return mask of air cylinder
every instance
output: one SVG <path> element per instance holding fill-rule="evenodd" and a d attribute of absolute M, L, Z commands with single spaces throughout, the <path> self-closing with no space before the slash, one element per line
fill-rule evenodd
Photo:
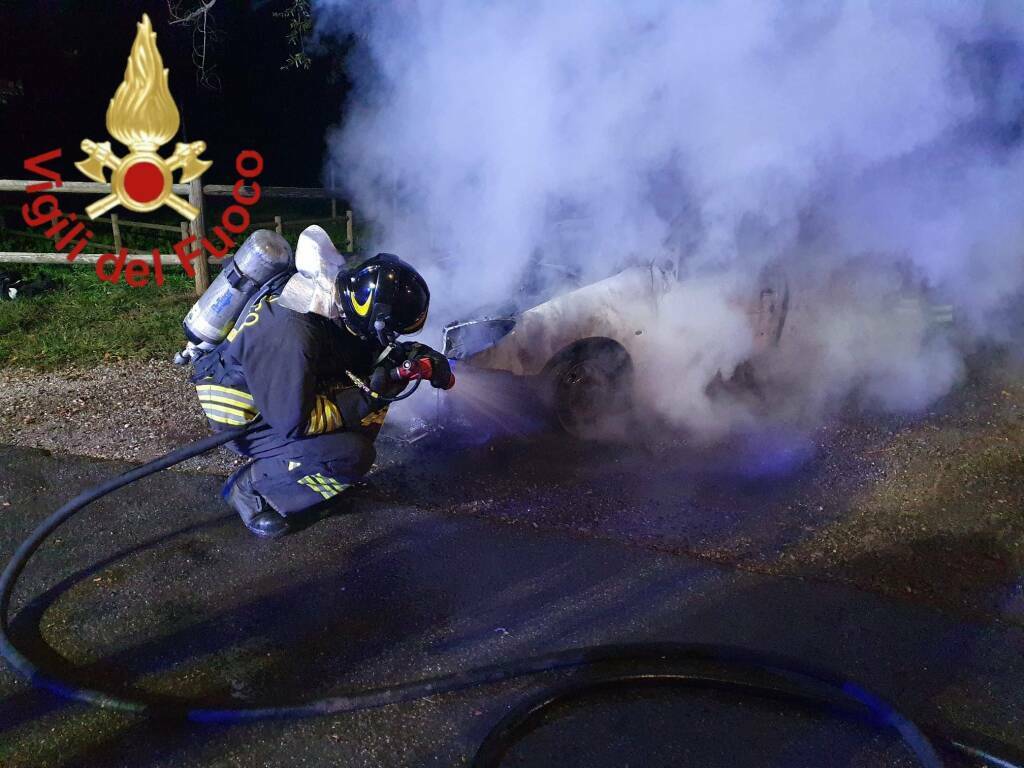
<path fill-rule="evenodd" d="M 216 345 L 226 337 L 246 303 L 264 283 L 282 272 L 294 270 L 294 260 L 292 248 L 282 236 L 270 230 L 257 230 L 250 235 L 238 249 L 233 258 L 189 311 L 182 323 L 187 340 L 196 345 Z"/>

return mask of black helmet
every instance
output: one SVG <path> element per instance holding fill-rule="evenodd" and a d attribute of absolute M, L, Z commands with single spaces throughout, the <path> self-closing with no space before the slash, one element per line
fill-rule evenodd
<path fill-rule="evenodd" d="M 338 291 L 341 319 L 352 333 L 364 339 L 377 338 L 385 346 L 398 335 L 415 333 L 422 328 L 427 317 L 429 302 L 429 292 L 426 282 L 414 268 L 393 254 L 380 253 L 373 257 L 340 274 L 338 278 Z"/>

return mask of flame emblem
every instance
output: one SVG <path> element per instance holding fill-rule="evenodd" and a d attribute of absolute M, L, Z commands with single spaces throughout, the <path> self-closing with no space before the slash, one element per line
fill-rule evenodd
<path fill-rule="evenodd" d="M 131 150 L 126 157 L 120 158 L 113 152 L 109 141 L 97 143 L 85 138 L 80 148 L 89 156 L 75 165 L 85 176 L 102 183 L 106 182 L 104 169 L 110 169 L 112 193 L 86 207 L 86 212 L 93 220 L 119 204 L 132 211 L 147 212 L 166 204 L 188 220 L 196 219 L 199 211 L 173 192 L 172 172 L 181 169 L 180 184 L 200 177 L 212 164 L 198 157 L 207 149 L 205 142 L 177 143 L 172 155 L 165 160 L 156 152 L 178 132 L 180 117 L 168 86 L 169 70 L 164 68 L 149 17 L 145 13 L 139 25 L 122 81 L 110 102 L 106 115 L 106 126 L 109 133 Z"/>

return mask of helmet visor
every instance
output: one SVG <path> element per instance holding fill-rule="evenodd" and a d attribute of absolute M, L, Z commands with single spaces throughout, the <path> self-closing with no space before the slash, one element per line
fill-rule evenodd
<path fill-rule="evenodd" d="M 405 334 L 414 333 L 422 328 L 426 320 L 429 300 L 425 288 L 419 280 L 406 278 L 401 281 L 392 299 L 391 314 L 391 325 L 395 331 Z"/>

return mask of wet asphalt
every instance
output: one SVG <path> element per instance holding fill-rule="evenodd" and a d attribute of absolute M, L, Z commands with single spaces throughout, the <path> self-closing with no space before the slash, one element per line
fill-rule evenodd
<path fill-rule="evenodd" d="M 836 583 L 817 573 L 777 575 L 739 566 L 748 552 L 780 549 L 815 512 L 799 505 L 782 521 L 755 515 L 794 497 L 794 486 L 760 474 L 706 487 L 696 483 L 682 511 L 664 508 L 657 486 L 715 474 L 703 460 L 679 461 L 643 481 L 647 496 L 628 482 L 639 462 L 661 466 L 649 456 L 525 437 L 483 445 L 466 445 L 432 434 L 412 445 L 385 436 L 373 487 L 355 492 L 334 514 L 279 542 L 255 541 L 217 498 L 219 477 L 165 471 L 101 501 L 59 530 L 28 567 L 12 606 L 14 639 L 49 669 L 114 690 L 131 685 L 150 696 L 221 706 L 293 702 L 592 643 L 642 641 L 721 643 L 803 658 L 853 677 L 927 724 L 973 728 L 1024 750 L 1024 628 L 1018 623 L 945 610 Z M 363 712 L 308 720 L 225 726 L 168 725 L 64 702 L 32 689 L 5 668 L 0 669 L 0 766 L 465 766 L 490 729 L 515 705 L 549 685 L 586 674 L 560 672 Z M 892 735 L 778 704 L 717 692 L 658 688 L 596 696 L 557 711 L 507 756 L 509 766 L 914 766 Z M 72 495 L 122 470 L 126 465 L 0 447 L 0 553 L 5 557 L 46 514 Z M 734 557 L 696 557 L 677 546 L 654 546 L 666 536 L 678 544 L 685 532 L 689 541 L 720 541 Z"/>

